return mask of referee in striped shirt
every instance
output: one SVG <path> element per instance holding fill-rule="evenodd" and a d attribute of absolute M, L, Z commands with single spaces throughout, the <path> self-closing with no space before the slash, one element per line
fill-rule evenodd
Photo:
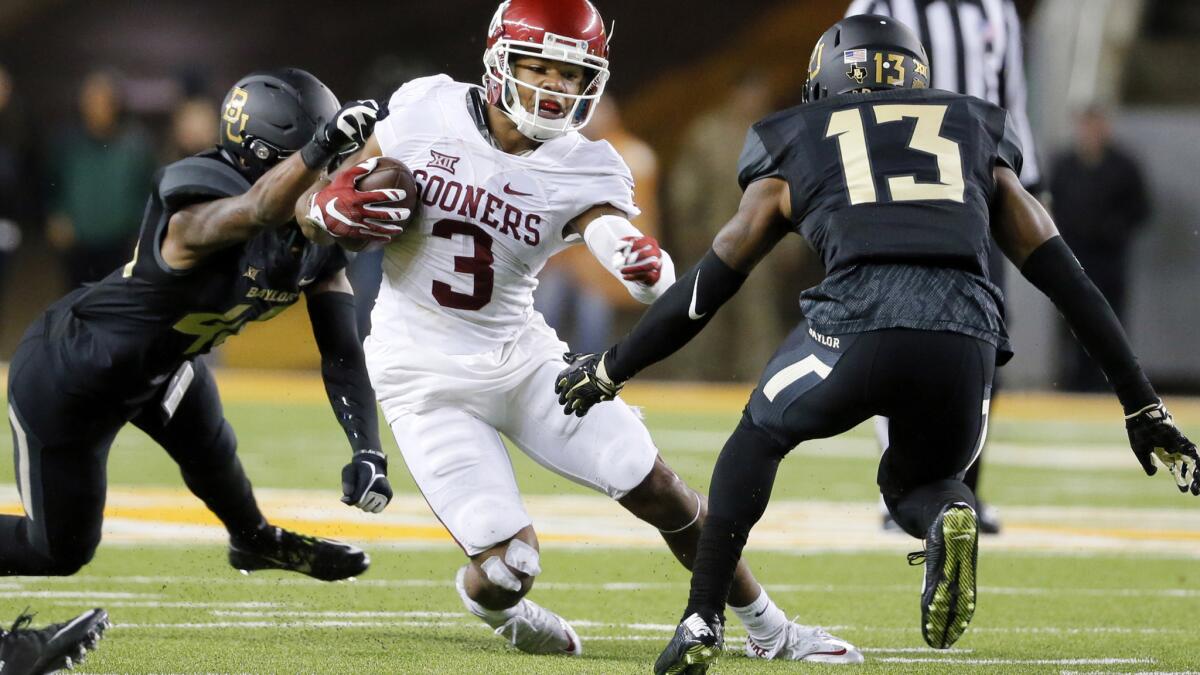
<path fill-rule="evenodd" d="M 1007 109 L 1023 148 L 1025 161 L 1020 174 L 1021 182 L 1036 195 L 1041 178 L 1026 108 L 1027 90 L 1023 63 L 1021 29 L 1018 15 L 1012 0 L 852 0 L 846 15 L 879 14 L 893 17 L 913 29 L 926 47 L 932 78 L 931 87 L 978 97 Z M 994 509 L 988 508 L 981 499 L 978 504 L 980 533 L 991 534 L 1000 532 L 1000 523 Z M 997 286 L 1004 287 L 1004 258 L 993 244 L 990 277 Z M 977 495 L 982 454 L 968 471 L 965 481 Z M 886 449 L 888 442 L 887 419 L 876 417 L 876 430 L 881 446 Z M 892 529 L 896 526 L 884 506 L 884 528 Z"/>

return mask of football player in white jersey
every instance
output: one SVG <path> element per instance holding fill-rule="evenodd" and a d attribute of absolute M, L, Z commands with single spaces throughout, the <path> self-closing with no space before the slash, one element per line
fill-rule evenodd
<path fill-rule="evenodd" d="M 672 552 L 686 566 L 691 565 L 707 503 L 665 464 L 640 418 L 625 403 L 595 408 L 587 418 L 564 417 L 552 390 L 566 347 L 532 307 L 536 276 L 550 256 L 579 241 L 642 302 L 651 303 L 675 280 L 670 257 L 628 221 L 637 214 L 629 169 L 608 143 L 587 141 L 581 134 L 608 79 L 607 36 L 600 13 L 586 0 L 510 0 L 501 4 L 491 23 L 485 55 L 485 87 L 456 82 L 444 75 L 413 80 L 394 93 L 372 140 L 327 187 L 297 204 L 314 237 L 339 237 L 349 245 L 372 239 L 387 241 L 383 286 L 372 316 L 373 331 L 364 344 L 373 386 L 409 469 L 433 511 L 469 558 L 455 582 L 466 608 L 525 652 L 577 655 L 583 650 L 577 635 L 565 620 L 525 598 L 541 569 L 537 536 L 521 499 L 501 434 L 545 468 L 610 496 L 636 516 L 659 529 Z M 750 633 L 746 653 L 752 657 L 844 663 L 862 662 L 859 650 L 817 628 L 790 623 L 742 563 L 729 599 Z M 420 197 L 419 211 L 401 234 L 363 214 L 338 211 L 356 177 L 371 169 L 376 155 L 398 159 L 413 171 Z"/>

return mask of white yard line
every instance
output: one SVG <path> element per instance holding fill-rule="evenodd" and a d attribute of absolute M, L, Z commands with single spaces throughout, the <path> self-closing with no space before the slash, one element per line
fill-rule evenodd
<path fill-rule="evenodd" d="M 192 576 L 117 576 L 77 575 L 70 577 L 25 578 L 24 586 L 35 585 L 161 585 L 184 584 L 208 585 L 299 586 L 328 587 L 327 583 L 300 577 L 274 578 L 235 575 L 231 573 L 227 578 Z M 978 588 L 981 594 L 1020 596 L 1069 596 L 1147 598 L 1200 598 L 1200 589 L 1075 588 L 1065 587 L 1007 587 L 982 585 Z M 919 589 L 916 581 L 911 584 L 763 584 L 772 593 L 886 593 L 909 594 Z M 544 591 L 585 591 L 630 592 L 652 590 L 676 590 L 688 588 L 687 582 L 559 582 L 539 581 L 536 587 Z M 453 587 L 453 580 L 407 579 L 358 579 L 340 583 L 387 588 L 426 588 Z M 0 592 L 0 597 L 10 597 L 17 594 Z M 158 594 L 140 597 L 163 597 Z"/>
<path fill-rule="evenodd" d="M 112 600 L 158 598 L 164 597 L 159 594 L 128 593 L 120 592 L 52 591 L 42 591 L 23 590 L 10 592 L 0 592 L 0 598 L 11 598 L 66 599 L 91 600 Z"/>
<path fill-rule="evenodd" d="M 904 657 L 882 657 L 872 661 L 882 663 L 919 664 L 924 663 L 945 663 L 965 665 L 1117 665 L 1152 664 L 1157 663 L 1155 659 L 1143 658 L 1100 658 L 1078 659 L 975 659 Z"/>

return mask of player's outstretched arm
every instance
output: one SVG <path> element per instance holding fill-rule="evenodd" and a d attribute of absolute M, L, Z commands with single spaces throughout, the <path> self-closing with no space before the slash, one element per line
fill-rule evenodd
<path fill-rule="evenodd" d="M 622 283 L 633 298 L 644 304 L 651 304 L 675 282 L 675 269 L 670 255 L 662 249 L 656 239 L 643 233 L 629 221 L 626 214 L 618 209 L 606 205 L 594 207 L 575 219 L 572 225 L 580 231 L 589 250 L 605 269 Z"/>
<path fill-rule="evenodd" d="M 302 149 L 269 170 L 243 194 L 193 205 L 172 214 L 162 248 L 163 259 L 174 269 L 189 269 L 213 252 L 250 239 L 263 229 L 281 225 L 292 219 L 296 200 L 318 177 L 321 170 L 338 154 L 361 146 L 371 132 L 378 107 L 374 102 L 354 101 L 342 107 L 330 121 L 319 126 L 312 139 Z"/>
<path fill-rule="evenodd" d="M 665 358 L 684 346 L 702 330 L 718 309 L 736 293 L 752 269 L 790 230 L 790 191 L 786 182 L 776 178 L 764 178 L 748 185 L 735 216 L 719 232 L 709 253 L 673 285 L 648 309 L 628 336 L 603 354 L 568 357 L 570 365 L 556 379 L 556 391 L 566 414 L 584 415 L 596 403 L 614 398 L 625 382 L 646 367 Z"/>
<path fill-rule="evenodd" d="M 354 453 L 352 459 L 342 470 L 343 503 L 377 514 L 386 507 L 393 495 L 387 476 L 387 459 L 383 452 L 379 434 L 374 392 L 367 373 L 362 344 L 357 333 L 353 292 L 343 269 L 328 280 L 316 283 L 307 293 L 307 306 L 321 360 L 322 376 L 331 405 Z"/>
<path fill-rule="evenodd" d="M 992 210 L 992 231 L 1002 249 L 1027 279 L 1050 298 L 1069 323 L 1076 337 L 1101 367 L 1123 406 L 1131 447 L 1148 476 L 1157 472 L 1152 458 L 1156 456 L 1172 473 L 1180 490 L 1200 495 L 1200 477 L 1195 473 L 1198 460 L 1196 447 L 1176 427 L 1139 365 L 1122 327 L 1107 301 L 1088 277 L 1058 232 L 1051 218 L 1039 202 L 1022 187 L 1016 174 L 1009 168 L 995 168 L 996 189 Z"/>

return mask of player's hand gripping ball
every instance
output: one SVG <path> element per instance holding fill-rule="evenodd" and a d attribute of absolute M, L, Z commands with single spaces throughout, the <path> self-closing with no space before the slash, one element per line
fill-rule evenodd
<path fill-rule="evenodd" d="M 615 263 L 625 280 L 638 283 L 648 287 L 657 283 L 661 275 L 662 265 L 662 252 L 658 241 L 653 237 L 644 235 L 639 237 L 632 236 L 624 237 L 615 254 Z"/>
<path fill-rule="evenodd" d="M 385 157 L 376 157 L 339 172 L 328 186 L 311 196 L 307 218 L 310 224 L 328 234 L 349 250 L 360 251 L 368 247 L 386 244 L 404 231 L 404 227 L 413 216 L 417 205 L 417 189 L 412 173 L 399 161 Z"/>

